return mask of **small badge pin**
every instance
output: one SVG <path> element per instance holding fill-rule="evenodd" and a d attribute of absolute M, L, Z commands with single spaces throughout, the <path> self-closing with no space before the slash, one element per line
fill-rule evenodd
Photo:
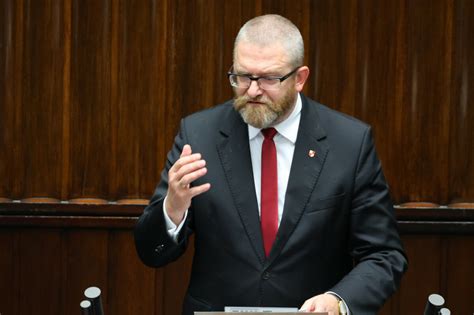
<path fill-rule="evenodd" d="M 309 150 L 308 155 L 308 156 L 312 158 L 316 156 L 316 152 L 313 150 Z"/>

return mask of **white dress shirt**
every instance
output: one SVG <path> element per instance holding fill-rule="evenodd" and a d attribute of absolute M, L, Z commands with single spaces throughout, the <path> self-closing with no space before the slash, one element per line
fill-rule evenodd
<path fill-rule="evenodd" d="M 277 155 L 278 198 L 278 224 L 280 224 L 282 216 L 285 197 L 293 156 L 299 125 L 302 105 L 300 95 L 298 94 L 296 104 L 290 116 L 282 122 L 274 126 L 277 132 L 273 139 L 276 147 Z M 264 137 L 260 129 L 248 125 L 248 129 L 250 150 L 254 179 L 255 190 L 258 203 L 259 214 L 260 214 L 261 186 L 261 164 L 262 146 Z"/>

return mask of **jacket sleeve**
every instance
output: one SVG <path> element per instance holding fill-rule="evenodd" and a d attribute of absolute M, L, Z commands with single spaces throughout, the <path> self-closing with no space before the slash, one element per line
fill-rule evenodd
<path fill-rule="evenodd" d="M 143 263 L 151 267 L 161 267 L 179 258 L 184 252 L 187 246 L 189 235 L 192 234 L 192 216 L 191 211 L 189 211 L 184 225 L 178 237 L 177 244 L 169 235 L 166 228 L 166 224 L 163 212 L 163 203 L 167 193 L 168 185 L 168 171 L 180 156 L 183 146 L 187 143 L 184 120 L 182 120 L 179 133 L 176 137 L 171 151 L 168 153 L 165 167 L 161 174 L 161 179 L 149 204 L 139 218 L 134 231 L 135 244 L 138 255 Z"/>
<path fill-rule="evenodd" d="M 331 289 L 342 297 L 346 302 L 352 314 L 358 315 L 365 314 L 375 314 L 383 304 L 397 289 L 401 278 L 407 267 L 407 261 L 397 229 L 397 225 L 387 183 L 384 178 L 380 162 L 375 150 L 370 128 L 368 128 L 361 142 L 355 177 L 353 196 L 351 208 L 349 251 L 354 261 L 355 267 L 342 280 Z"/>

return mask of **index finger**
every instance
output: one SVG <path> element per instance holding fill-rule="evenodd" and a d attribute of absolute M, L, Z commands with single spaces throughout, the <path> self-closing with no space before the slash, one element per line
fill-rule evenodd
<path fill-rule="evenodd" d="M 201 159 L 201 154 L 199 153 L 194 153 L 194 154 L 183 156 L 178 159 L 175 163 L 170 170 L 175 171 L 177 172 L 179 169 L 185 165 Z"/>

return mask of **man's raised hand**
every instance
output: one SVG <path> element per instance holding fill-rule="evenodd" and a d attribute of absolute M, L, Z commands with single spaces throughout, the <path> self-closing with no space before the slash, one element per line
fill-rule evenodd
<path fill-rule="evenodd" d="M 183 148 L 180 157 L 170 169 L 168 173 L 169 184 L 166 202 L 166 211 L 171 220 L 177 225 L 183 220 L 185 212 L 191 206 L 191 199 L 195 196 L 210 190 L 210 183 L 206 183 L 198 186 L 191 186 L 190 184 L 197 179 L 203 176 L 207 173 L 206 162 L 202 158 L 200 153 L 193 153 L 190 145 L 186 144 Z"/>

